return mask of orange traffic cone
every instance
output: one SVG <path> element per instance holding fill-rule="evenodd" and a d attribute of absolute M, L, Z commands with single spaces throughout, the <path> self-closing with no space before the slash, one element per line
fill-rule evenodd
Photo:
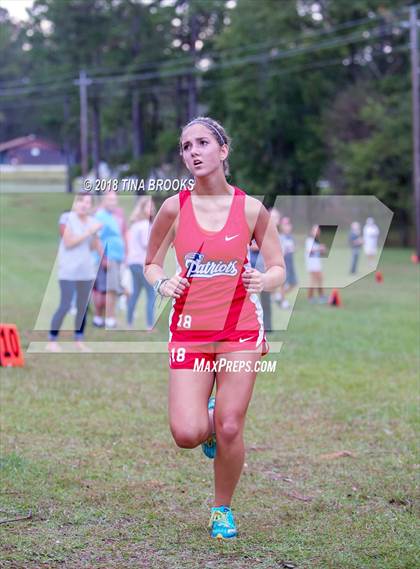
<path fill-rule="evenodd" d="M 342 304 L 341 298 L 338 289 L 333 289 L 329 298 L 328 303 L 332 306 L 340 307 Z"/>
<path fill-rule="evenodd" d="M 383 275 L 381 271 L 376 271 L 375 276 L 375 278 L 376 282 L 381 283 L 382 283 L 384 279 L 383 280 Z"/>

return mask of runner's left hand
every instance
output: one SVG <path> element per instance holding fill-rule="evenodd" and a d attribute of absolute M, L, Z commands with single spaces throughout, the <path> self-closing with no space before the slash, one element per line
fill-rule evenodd
<path fill-rule="evenodd" d="M 258 293 L 264 290 L 264 274 L 253 268 L 249 269 L 246 269 L 244 273 L 242 274 L 242 278 L 244 286 L 248 293 Z"/>

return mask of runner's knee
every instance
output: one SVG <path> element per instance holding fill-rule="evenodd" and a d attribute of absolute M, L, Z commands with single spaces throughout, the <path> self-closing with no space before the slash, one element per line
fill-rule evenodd
<path fill-rule="evenodd" d="M 189 428 L 181 426 L 171 426 L 172 435 L 177 445 L 181 448 L 194 448 L 201 444 L 205 438 L 207 434 L 206 429 L 199 427 L 189 427 Z"/>
<path fill-rule="evenodd" d="M 217 440 L 222 441 L 226 443 L 230 443 L 234 441 L 237 437 L 241 435 L 242 431 L 243 421 L 239 417 L 235 415 L 231 415 L 223 418 L 216 421 L 216 432 Z"/>

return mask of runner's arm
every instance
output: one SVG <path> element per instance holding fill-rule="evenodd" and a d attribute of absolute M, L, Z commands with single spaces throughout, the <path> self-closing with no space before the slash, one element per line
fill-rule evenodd
<path fill-rule="evenodd" d="M 165 258 L 169 247 L 175 236 L 175 221 L 178 214 L 178 197 L 177 195 L 165 200 L 158 212 L 151 227 L 144 268 L 144 275 L 147 281 L 153 286 L 158 279 L 167 278 L 163 268 Z"/>
<path fill-rule="evenodd" d="M 250 230 L 253 235 L 262 255 L 265 264 L 266 272 L 262 274 L 262 290 L 267 291 L 273 291 L 284 283 L 286 275 L 285 265 L 276 227 L 268 211 L 259 201 L 247 195 L 247 201 L 246 212 Z"/>

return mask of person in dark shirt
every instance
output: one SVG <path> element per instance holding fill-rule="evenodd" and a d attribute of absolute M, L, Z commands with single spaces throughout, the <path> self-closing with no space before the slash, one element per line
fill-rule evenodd
<path fill-rule="evenodd" d="M 260 294 L 260 298 L 261 304 L 263 311 L 263 317 L 264 327 L 267 332 L 272 330 L 271 303 L 271 293 L 263 290 Z M 255 240 L 253 240 L 250 246 L 250 254 L 249 261 L 252 268 L 254 268 L 263 273 L 265 272 L 265 267 L 263 259 L 259 252 L 258 246 Z"/>

